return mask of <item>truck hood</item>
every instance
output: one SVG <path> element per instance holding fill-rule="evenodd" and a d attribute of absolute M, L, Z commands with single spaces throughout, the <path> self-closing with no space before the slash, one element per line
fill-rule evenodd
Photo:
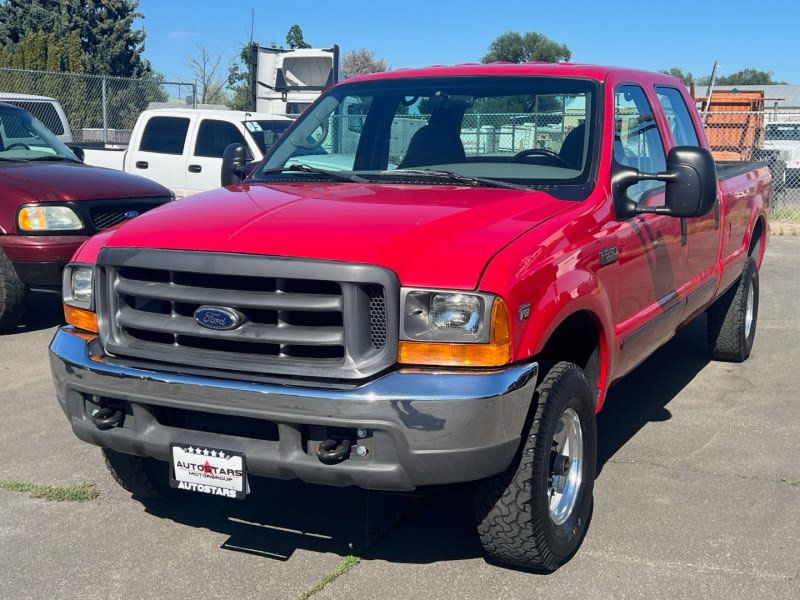
<path fill-rule="evenodd" d="M 35 162 L 0 162 L 0 176 L 5 194 L 14 194 L 21 198 L 27 196 L 26 201 L 62 201 L 162 197 L 169 196 L 170 192 L 160 184 L 145 178 L 114 170 L 90 166 L 73 162 Z"/>
<path fill-rule="evenodd" d="M 490 258 L 521 234 L 572 205 L 542 192 L 501 189 L 442 186 L 331 183 L 259 184 L 234 186 L 188 197 L 141 215 L 107 236 L 104 241 L 107 246 L 137 247 L 257 254 L 373 264 L 393 270 L 404 285 L 464 289 L 473 289 Z"/>

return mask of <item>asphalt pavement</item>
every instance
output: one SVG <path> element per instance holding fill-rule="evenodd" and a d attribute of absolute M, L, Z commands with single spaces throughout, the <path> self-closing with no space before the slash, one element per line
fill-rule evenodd
<path fill-rule="evenodd" d="M 599 462 L 592 522 L 579 554 L 552 575 L 539 575 L 490 564 L 482 558 L 464 489 L 454 487 L 409 497 L 306 485 L 298 482 L 258 481 L 247 501 L 203 497 L 184 505 L 141 504 L 116 485 L 105 469 L 99 449 L 77 440 L 56 402 L 47 359 L 47 346 L 60 319 L 60 299 L 36 295 L 20 328 L 0 337 L 0 481 L 62 486 L 91 482 L 99 489 L 98 499 L 80 502 L 40 500 L 25 492 L 0 489 L 0 599 L 177 599 L 234 598 L 294 599 L 311 593 L 325 579 L 331 580 L 312 599 L 379 598 L 394 600 L 429 598 L 451 599 L 621 598 L 800 599 L 800 385 L 800 236 L 773 236 L 760 274 L 761 292 L 757 337 L 751 358 L 743 364 L 709 363 L 702 316 L 611 391 L 599 419 Z"/>

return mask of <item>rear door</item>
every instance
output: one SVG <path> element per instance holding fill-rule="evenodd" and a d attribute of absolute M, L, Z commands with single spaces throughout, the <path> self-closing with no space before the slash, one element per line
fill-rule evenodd
<path fill-rule="evenodd" d="M 190 131 L 191 121 L 190 117 L 161 115 L 149 115 L 136 145 L 128 157 L 127 171 L 156 181 L 172 190 L 178 198 L 186 196 L 186 168 L 188 153 L 187 139 Z"/>
<path fill-rule="evenodd" d="M 718 276 L 720 237 L 720 207 L 718 198 L 714 207 L 708 214 L 695 218 L 675 219 L 681 226 L 682 263 L 680 269 L 678 295 L 685 301 L 684 319 L 688 318 L 707 304 L 715 292 Z M 700 126 L 693 119 L 684 94 L 677 88 L 662 85 L 655 88 L 658 100 L 664 112 L 675 146 L 702 146 L 696 129 Z"/>

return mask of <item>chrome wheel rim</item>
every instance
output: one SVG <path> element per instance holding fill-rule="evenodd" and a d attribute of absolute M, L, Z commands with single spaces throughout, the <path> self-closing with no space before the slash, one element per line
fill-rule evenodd
<path fill-rule="evenodd" d="M 744 326 L 745 337 L 749 338 L 752 330 L 754 317 L 755 292 L 752 283 L 749 287 L 747 296 Z"/>
<path fill-rule="evenodd" d="M 571 408 L 567 408 L 560 417 L 553 437 L 548 485 L 549 514 L 552 521 L 555 525 L 561 525 L 569 519 L 575 507 L 581 487 L 584 455 L 584 448 L 582 430 L 579 415 Z"/>

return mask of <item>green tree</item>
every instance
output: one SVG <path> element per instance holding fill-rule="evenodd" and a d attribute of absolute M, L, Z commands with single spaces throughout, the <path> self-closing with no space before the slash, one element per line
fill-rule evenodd
<path fill-rule="evenodd" d="M 685 72 L 681 69 L 677 67 L 672 67 L 669 69 L 660 70 L 659 72 L 665 74 L 671 75 L 683 81 L 687 85 L 696 80 L 695 79 L 691 72 Z"/>
<path fill-rule="evenodd" d="M 719 76 L 716 81 L 716 85 L 765 85 L 784 84 L 787 82 L 773 80 L 773 72 L 769 71 L 763 71 L 750 67 L 725 76 Z"/>
<path fill-rule="evenodd" d="M 491 44 L 487 53 L 482 59 L 483 64 L 498 61 L 507 61 L 515 63 L 534 61 L 554 62 L 567 61 L 571 58 L 571 51 L 566 45 L 558 43 L 548 38 L 543 34 L 535 32 L 529 32 L 522 34 L 515 32 L 506 32 L 495 39 Z"/>
<path fill-rule="evenodd" d="M 137 11 L 139 1 L 133 0 L 4 0 L 0 5 L 0 45 L 7 49 L 30 42 L 29 34 L 44 32 L 55 35 L 57 39 L 67 39 L 72 32 L 77 32 L 81 43 L 81 61 L 87 73 L 128 77 L 145 77 L 153 73 L 150 64 L 141 57 L 144 47 L 145 31 L 132 29 L 134 20 L 144 16 Z M 21 62 L 31 62 L 24 58 Z"/>
<path fill-rule="evenodd" d="M 773 72 L 760 70 L 753 67 L 749 67 L 728 75 L 718 75 L 715 81 L 715 85 L 729 86 L 734 85 L 768 85 L 787 84 L 783 81 L 778 81 L 773 79 Z M 685 73 L 678 67 L 673 67 L 669 69 L 659 71 L 662 73 L 673 75 L 681 79 L 688 86 L 693 80 L 697 86 L 707 86 L 710 81 L 710 76 L 703 76 L 696 80 L 690 71 Z"/>
<path fill-rule="evenodd" d="M 295 24 L 289 28 L 286 37 L 286 43 L 289 48 L 294 49 L 311 48 L 311 45 L 304 40 L 302 31 L 299 25 Z"/>
<path fill-rule="evenodd" d="M 228 73 L 227 84 L 231 92 L 229 106 L 235 110 L 254 110 L 252 95 L 252 52 L 259 45 L 252 41 L 243 46 L 239 56 L 239 62 L 234 62 L 229 68 Z"/>

